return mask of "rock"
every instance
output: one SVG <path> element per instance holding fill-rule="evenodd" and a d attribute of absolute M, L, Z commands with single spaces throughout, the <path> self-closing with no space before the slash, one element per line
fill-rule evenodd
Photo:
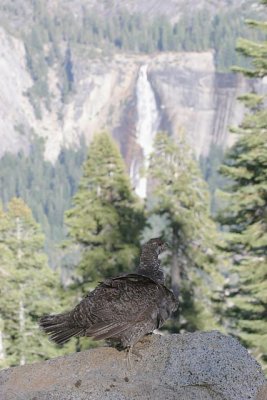
<path fill-rule="evenodd" d="M 266 400 L 267 398 L 267 384 L 265 384 L 260 388 L 259 392 L 258 392 L 255 400 Z"/>
<path fill-rule="evenodd" d="M 140 66 L 147 66 L 148 79 L 156 99 L 159 125 L 157 130 L 166 130 L 171 134 L 175 135 L 184 130 L 197 158 L 201 155 L 205 157 L 209 154 L 211 145 L 224 146 L 232 143 L 233 135 L 229 133 L 229 126 L 236 126 L 242 121 L 245 108 L 236 98 L 250 89 L 252 84 L 243 77 L 231 74 L 217 74 L 213 51 L 180 53 L 172 52 L 164 52 L 152 54 L 135 54 L 119 53 L 105 58 L 102 54 L 91 56 L 91 48 L 81 50 L 79 46 L 72 49 L 72 59 L 74 79 L 74 90 L 68 94 L 68 101 L 64 101 L 61 90 L 62 84 L 62 74 L 58 72 L 58 64 L 47 66 L 47 75 L 46 79 L 49 95 L 45 98 L 32 94 L 30 98 L 27 92 L 36 93 L 32 88 L 34 84 L 27 65 L 25 44 L 21 38 L 14 38 L 6 29 L 0 28 L 0 80 L 6 84 L 1 88 L 0 105 L 0 158 L 7 152 L 16 153 L 22 149 L 27 155 L 31 148 L 33 133 L 45 140 L 45 159 L 55 162 L 62 147 L 77 148 L 82 136 L 89 145 L 94 133 L 104 130 L 109 131 L 118 142 L 129 170 L 139 157 L 140 147 L 136 140 L 137 130 L 139 123 L 137 109 L 137 83 Z M 57 45 L 63 50 L 66 43 L 58 41 Z M 49 98 L 50 106 L 45 105 Z"/>
<path fill-rule="evenodd" d="M 266 381 L 259 365 L 248 353 L 246 349 L 234 338 L 224 335 L 216 331 L 211 332 L 200 332 L 166 336 L 152 335 L 135 346 L 143 358 L 132 355 L 131 368 L 127 367 L 125 350 L 120 352 L 113 348 L 106 347 L 73 354 L 36 364 L 6 369 L 0 373 L 0 398 L 7 400 L 93 400 L 101 399 L 116 400 L 179 400 L 240 400 L 255 399 L 258 392 L 262 390 Z"/>

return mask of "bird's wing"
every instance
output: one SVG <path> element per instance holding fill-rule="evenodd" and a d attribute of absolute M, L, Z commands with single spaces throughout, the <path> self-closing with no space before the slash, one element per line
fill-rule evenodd
<path fill-rule="evenodd" d="M 149 319 L 158 320 L 159 306 L 159 302 L 162 295 L 161 285 L 158 285 L 148 278 L 135 274 L 109 279 L 100 284 L 93 292 L 89 293 L 85 299 L 74 309 L 74 317 L 77 322 L 82 323 L 86 330 L 86 335 L 94 337 L 96 339 L 103 339 L 117 336 L 138 322 Z"/>
<path fill-rule="evenodd" d="M 129 321 L 124 323 L 120 321 L 116 321 L 107 323 L 108 322 L 102 321 L 104 322 L 99 322 L 94 324 L 93 326 L 86 330 L 86 335 L 93 337 L 96 340 L 106 339 L 109 338 L 118 336 L 130 327 Z"/>

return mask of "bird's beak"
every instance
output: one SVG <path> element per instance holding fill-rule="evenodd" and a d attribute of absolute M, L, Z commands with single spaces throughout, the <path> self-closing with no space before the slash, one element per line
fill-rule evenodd
<path fill-rule="evenodd" d="M 170 247 L 168 243 L 167 242 L 163 242 L 165 243 L 162 245 L 162 251 L 168 250 Z"/>

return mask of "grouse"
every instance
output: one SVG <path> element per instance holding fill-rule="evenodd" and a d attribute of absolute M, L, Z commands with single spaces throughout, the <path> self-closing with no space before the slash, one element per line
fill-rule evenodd
<path fill-rule="evenodd" d="M 96 340 L 105 339 L 124 348 L 131 350 L 136 343 L 145 335 L 162 326 L 164 322 L 177 307 L 178 301 L 170 290 L 164 284 L 164 275 L 157 256 L 168 247 L 159 237 L 148 241 L 142 248 L 140 263 L 135 273 L 107 279 L 102 282 L 79 303 L 72 311 L 61 314 L 43 316 L 39 321 L 40 326 L 56 344 L 62 344 L 68 341 L 71 337 L 90 336 Z"/>

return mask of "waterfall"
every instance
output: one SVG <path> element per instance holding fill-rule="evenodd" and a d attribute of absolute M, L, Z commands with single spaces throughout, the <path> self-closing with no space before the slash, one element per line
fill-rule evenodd
<path fill-rule="evenodd" d="M 143 155 L 143 164 L 137 163 L 134 160 L 131 169 L 131 175 L 135 185 L 135 190 L 139 197 L 144 198 L 146 197 L 147 189 L 147 178 L 143 176 L 149 165 L 149 157 L 153 150 L 153 145 L 155 137 L 159 124 L 159 116 L 155 96 L 147 75 L 148 65 L 144 65 L 140 67 L 136 90 L 137 106 L 137 114 L 138 116 L 136 128 L 136 134 L 137 142 L 142 149 Z"/>

